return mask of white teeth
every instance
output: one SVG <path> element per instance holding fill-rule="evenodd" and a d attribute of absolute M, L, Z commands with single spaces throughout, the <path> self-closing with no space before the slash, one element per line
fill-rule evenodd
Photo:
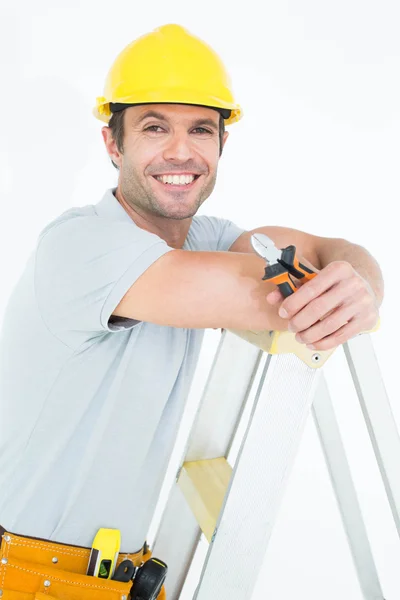
<path fill-rule="evenodd" d="M 161 176 L 156 176 L 156 179 L 165 184 L 182 185 L 187 185 L 193 182 L 194 178 L 195 178 L 194 175 L 165 175 Z"/>

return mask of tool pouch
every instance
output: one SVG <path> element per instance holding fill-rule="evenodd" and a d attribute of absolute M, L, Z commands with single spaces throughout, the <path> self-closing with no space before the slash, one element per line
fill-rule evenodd
<path fill-rule="evenodd" d="M 0 550 L 0 590 L 1 600 L 43 600 L 48 599 L 71 600 L 130 600 L 130 593 L 133 582 L 121 582 L 85 575 L 90 553 L 90 549 L 61 544 L 35 538 L 29 538 L 5 532 L 2 538 Z M 151 551 L 146 548 L 146 552 L 143 556 L 143 550 L 136 554 L 120 554 L 117 565 L 126 558 L 130 558 L 137 567 L 151 558 Z M 158 597 L 159 600 L 166 600 L 164 587 Z"/>

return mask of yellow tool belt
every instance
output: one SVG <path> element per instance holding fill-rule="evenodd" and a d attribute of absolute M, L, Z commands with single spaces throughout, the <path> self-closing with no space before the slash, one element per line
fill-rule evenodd
<path fill-rule="evenodd" d="M 125 583 L 86 575 L 91 549 L 79 546 L 64 544 L 39 538 L 18 535 L 7 531 L 0 526 L 1 545 L 0 550 L 0 592 L 1 600 L 43 600 L 47 599 L 74 600 L 130 600 L 129 593 L 133 583 L 129 582 Z M 152 554 L 146 543 L 141 550 L 135 553 L 120 553 L 116 565 L 117 566 L 125 559 L 131 559 L 136 567 L 151 558 Z M 157 600 L 166 600 L 164 586 L 159 595 Z"/>

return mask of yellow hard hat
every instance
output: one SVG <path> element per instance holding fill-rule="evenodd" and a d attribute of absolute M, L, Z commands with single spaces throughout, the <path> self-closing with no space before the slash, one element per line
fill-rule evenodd
<path fill-rule="evenodd" d="M 124 105 L 155 103 L 173 103 L 198 105 L 219 109 L 224 117 L 226 125 L 236 122 L 242 117 L 242 108 L 234 102 L 230 78 L 221 60 L 211 47 L 191 34 L 181 26 L 176 24 L 169 24 L 160 27 L 132 42 L 118 55 L 107 75 L 103 96 L 96 99 L 96 106 L 93 110 L 93 116 L 108 124 L 113 111 L 122 109 Z"/>

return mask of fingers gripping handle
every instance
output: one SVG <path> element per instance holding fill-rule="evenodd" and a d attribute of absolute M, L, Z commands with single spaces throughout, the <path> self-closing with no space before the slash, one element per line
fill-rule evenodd
<path fill-rule="evenodd" d="M 265 274 L 262 280 L 269 280 L 276 284 L 285 298 L 294 293 L 298 289 L 290 275 L 294 276 L 298 279 L 303 279 L 307 281 L 315 277 L 318 274 L 301 263 L 300 263 L 296 256 L 296 247 L 292 245 L 282 250 L 282 254 L 278 262 L 267 266 L 265 270 Z"/>

